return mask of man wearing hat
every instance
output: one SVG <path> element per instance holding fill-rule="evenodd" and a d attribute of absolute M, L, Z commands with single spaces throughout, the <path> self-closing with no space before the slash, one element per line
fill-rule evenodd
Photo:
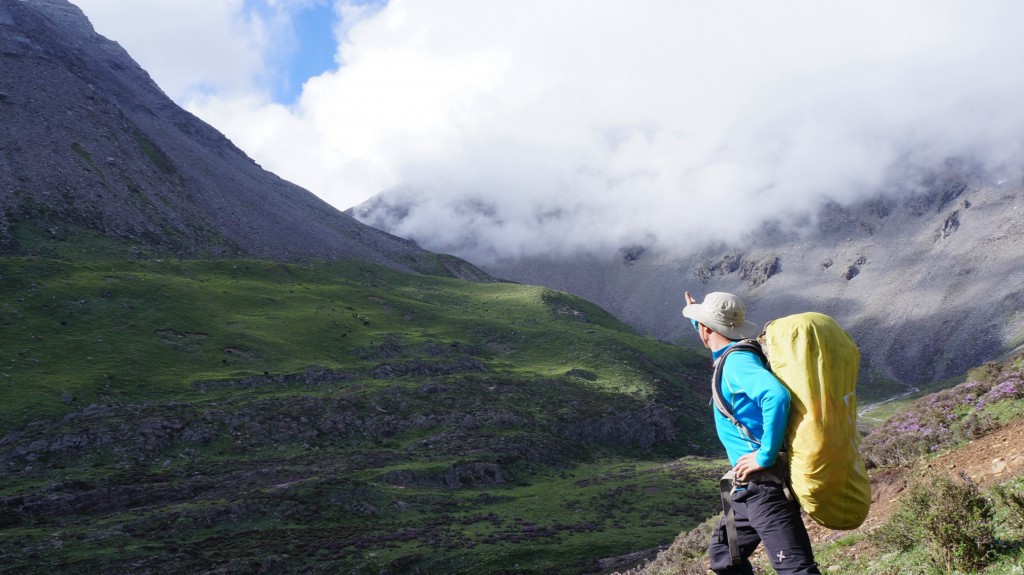
<path fill-rule="evenodd" d="M 732 488 L 723 490 L 724 515 L 713 535 L 709 546 L 710 566 L 715 573 L 753 575 L 753 569 L 748 559 L 762 540 L 773 567 L 779 575 L 820 574 L 813 557 L 810 540 L 801 518 L 798 504 L 790 495 L 776 467 L 777 457 L 783 445 L 790 409 L 790 394 L 780 381 L 767 369 L 759 356 L 752 351 L 742 350 L 726 353 L 737 341 L 756 337 L 762 332 L 759 326 L 746 320 L 742 299 L 732 294 L 720 292 L 709 293 L 700 304 L 686 291 L 686 306 L 681 313 L 692 321 L 702 342 L 712 353 L 713 359 L 721 372 L 721 396 L 732 414 L 746 429 L 734 424 L 718 409 L 714 409 L 716 430 L 733 467 L 724 480 Z M 725 357 L 724 365 L 717 365 Z"/>

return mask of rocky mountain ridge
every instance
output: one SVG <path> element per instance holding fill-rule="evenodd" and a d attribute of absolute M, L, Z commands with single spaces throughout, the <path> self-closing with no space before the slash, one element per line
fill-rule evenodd
<path fill-rule="evenodd" d="M 306 258 L 357 259 L 409 271 L 447 274 L 483 280 L 487 275 L 455 258 L 437 258 L 410 241 L 373 229 L 338 211 L 308 192 L 262 169 L 219 132 L 173 103 L 119 45 L 97 34 L 82 11 L 65 0 L 0 0 L 0 215 L 0 253 L 17 253 L 22 246 L 18 236 L 27 231 L 57 238 L 72 238 L 81 231 L 114 237 L 160 254 L 181 257 L 252 257 L 294 261 Z"/>
<path fill-rule="evenodd" d="M 852 205 L 824 204 L 813 219 L 789 228 L 773 223 L 728 245 L 711 246 L 693 254 L 680 254 L 639 246 L 624 248 L 617 253 L 560 260 L 530 259 L 504 261 L 486 268 L 498 277 L 570 291 L 594 301 L 643 332 L 662 339 L 697 344 L 680 313 L 685 289 L 701 298 L 710 291 L 730 291 L 744 297 L 752 320 L 762 324 L 773 318 L 803 311 L 818 311 L 835 316 L 857 341 L 862 353 L 863 381 L 914 385 L 951 377 L 1024 343 L 1024 192 L 1019 182 L 994 182 L 981 175 L 962 170 L 927 179 L 915 193 L 883 193 Z"/>

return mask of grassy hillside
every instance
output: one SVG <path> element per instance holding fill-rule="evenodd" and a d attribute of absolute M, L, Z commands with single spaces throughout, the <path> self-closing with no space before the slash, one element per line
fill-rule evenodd
<path fill-rule="evenodd" d="M 186 261 L 110 258 L 111 246 L 55 240 L 24 241 L 26 257 L 0 259 L 0 509 L 0 572 L 267 573 L 576 573 L 596 570 L 596 559 L 652 548 L 697 524 L 718 507 L 713 495 L 723 462 L 699 457 L 716 453 L 705 392 L 707 359 L 640 336 L 586 300 L 542 288 L 403 274 L 372 265 L 340 262 Z"/>

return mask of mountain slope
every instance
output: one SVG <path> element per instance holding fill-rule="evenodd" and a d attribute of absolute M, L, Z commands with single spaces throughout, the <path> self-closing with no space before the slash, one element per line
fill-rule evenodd
<path fill-rule="evenodd" d="M 61 238 L 73 237 L 80 229 L 115 237 L 161 254 L 183 257 L 254 257 L 290 260 L 309 258 L 349 258 L 378 263 L 399 269 L 487 278 L 471 266 L 453 258 L 439 259 L 410 242 L 361 224 L 302 189 L 262 169 L 217 131 L 174 104 L 120 46 L 95 33 L 82 11 L 65 0 L 0 0 L 0 163 L 0 253 L 14 253 L 23 248 L 18 235 L 38 232 Z"/>
<path fill-rule="evenodd" d="M 826 529 L 804 517 L 822 572 L 877 574 L 888 573 L 1011 573 L 1019 570 L 1019 551 L 1024 540 L 1024 449 L 1018 439 L 1024 428 L 1024 356 L 1020 352 L 970 370 L 962 384 L 903 403 L 903 409 L 867 434 L 860 449 L 871 471 L 872 507 L 863 525 L 849 532 Z M 706 546 L 717 514 L 693 531 L 683 533 L 648 564 L 623 571 L 622 575 L 703 575 L 707 568 Z M 951 569 L 943 563 L 960 555 L 957 546 L 968 533 L 970 545 L 983 545 L 985 570 Z M 904 549 L 893 549 L 885 543 L 885 531 L 904 533 L 912 526 L 924 526 L 924 536 Z M 964 495 L 973 485 L 996 513 L 989 515 L 978 513 L 979 505 Z M 946 479 L 968 488 L 952 495 L 938 487 Z M 762 546 L 752 559 L 766 570 L 768 562 Z M 948 519 L 941 530 L 925 520 Z M 993 535 L 989 541 L 977 537 L 986 532 Z"/>
<path fill-rule="evenodd" d="M 557 261 L 534 259 L 509 260 L 486 268 L 496 276 L 573 292 L 596 302 L 641 331 L 666 340 L 697 343 L 680 314 L 685 289 L 699 298 L 711 291 L 731 291 L 745 298 L 752 320 L 762 323 L 787 314 L 811 310 L 832 314 L 854 337 L 862 350 L 862 396 L 881 398 L 898 391 L 891 382 L 916 385 L 954 376 L 1024 342 L 1024 193 L 1018 183 L 986 181 L 981 175 L 955 173 L 930 179 L 915 193 L 881 194 L 869 201 L 847 206 L 823 205 L 815 218 L 794 229 L 772 224 L 727 246 L 714 246 L 689 255 L 637 247 L 602 256 L 587 256 Z"/>
<path fill-rule="evenodd" d="M 0 386 L 5 394 L 0 414 L 0 570 L 24 573 L 496 573 L 574 573 L 591 570 L 599 557 L 652 548 L 707 514 L 714 502 L 702 497 L 719 475 L 706 399 L 707 358 L 640 336 L 590 302 L 553 290 L 497 282 L 467 262 L 421 250 L 415 244 L 365 226 L 258 167 L 220 134 L 171 103 L 119 46 L 96 35 L 80 11 L 64 0 L 0 0 Z"/>
<path fill-rule="evenodd" d="M 709 515 L 717 503 L 711 494 L 724 462 L 703 457 L 717 453 L 707 405 L 707 358 L 641 336 L 580 297 L 536 287 L 415 275 L 361 262 L 312 262 L 300 265 L 254 260 L 84 261 L 0 257 L 0 528 L 3 568 L 22 573 L 409 573 L 493 573 L 518 567 L 520 573 L 573 574 L 592 570 L 598 558 L 652 548 Z"/>

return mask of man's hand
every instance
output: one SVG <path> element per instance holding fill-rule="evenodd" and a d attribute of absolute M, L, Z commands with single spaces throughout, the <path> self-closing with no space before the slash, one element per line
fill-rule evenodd
<path fill-rule="evenodd" d="M 757 454 L 753 452 L 744 455 L 739 458 L 736 465 L 733 469 L 735 478 L 740 481 L 747 481 L 748 477 L 752 474 L 765 468 L 757 464 L 755 455 Z"/>
<path fill-rule="evenodd" d="M 687 305 L 697 303 L 697 302 L 691 295 L 687 290 L 685 293 L 685 300 L 687 304 Z"/>

